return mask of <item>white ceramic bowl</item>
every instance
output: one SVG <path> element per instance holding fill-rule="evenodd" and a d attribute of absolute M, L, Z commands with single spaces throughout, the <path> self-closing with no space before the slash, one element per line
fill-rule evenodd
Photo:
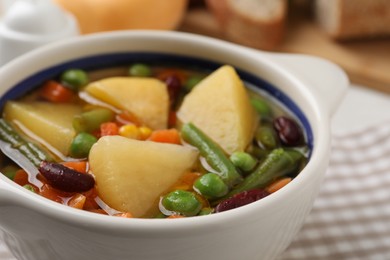
<path fill-rule="evenodd" d="M 218 40 L 184 33 L 151 31 L 133 31 L 98 34 L 53 44 L 32 52 L 17 59 L 0 69 L 0 93 L 2 100 L 20 95 L 20 91 L 71 66 L 88 67 L 126 60 L 130 57 L 157 57 L 161 59 L 177 58 L 194 60 L 207 64 L 231 64 L 242 72 L 262 78 L 273 95 L 292 109 L 303 125 L 313 147 L 310 161 L 301 173 L 288 185 L 281 190 L 259 201 L 240 208 L 212 215 L 171 220 L 159 219 L 125 219 L 86 212 L 58 204 L 30 192 L 13 183 L 4 176 L 0 174 L 0 233 L 13 254 L 19 259 L 33 260 L 74 259 L 130 259 L 145 260 L 158 259 L 181 260 L 218 259 L 231 260 L 273 259 L 283 252 L 299 230 L 311 209 L 327 167 L 330 153 L 330 118 L 347 89 L 348 80 L 342 69 L 327 61 L 309 56 L 266 53 L 242 47 Z"/>

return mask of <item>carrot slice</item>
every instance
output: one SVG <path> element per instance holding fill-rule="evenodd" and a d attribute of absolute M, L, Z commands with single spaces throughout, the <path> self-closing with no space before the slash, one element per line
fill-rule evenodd
<path fill-rule="evenodd" d="M 87 161 L 68 161 L 60 163 L 65 166 L 81 173 L 86 173 L 88 169 L 88 165 Z"/>
<path fill-rule="evenodd" d="M 292 181 L 292 178 L 286 177 L 277 180 L 269 185 L 266 189 L 269 193 L 273 193 L 282 188 Z"/>
<path fill-rule="evenodd" d="M 62 204 L 66 199 L 67 198 L 71 196 L 71 194 L 69 193 L 63 192 L 56 189 L 47 184 L 44 184 L 41 189 L 39 193 L 41 195 L 46 198 L 51 200 Z"/>
<path fill-rule="evenodd" d="M 150 141 L 166 143 L 179 144 L 181 144 L 180 136 L 178 130 L 176 129 L 165 129 L 161 130 L 154 130 L 149 138 Z"/>
<path fill-rule="evenodd" d="M 176 215 L 171 215 L 166 218 L 168 219 L 172 219 L 185 218 L 185 216 L 174 214 Z"/>
<path fill-rule="evenodd" d="M 52 102 L 57 103 L 68 102 L 72 100 L 74 96 L 74 95 L 73 91 L 68 88 L 65 87 L 56 81 L 50 80 L 45 83 L 42 87 L 40 91 L 40 96 L 45 99 Z"/>
<path fill-rule="evenodd" d="M 92 188 L 92 189 L 88 191 L 83 193 L 84 196 L 86 196 L 86 200 L 84 205 L 84 209 L 87 210 L 95 210 L 100 208 L 95 199 L 98 195 L 96 188 Z"/>
<path fill-rule="evenodd" d="M 13 179 L 15 183 L 19 184 L 19 185 L 23 186 L 27 184 L 29 184 L 28 177 L 28 175 L 26 171 L 22 170 L 18 170 L 15 174 L 14 179 Z"/>
<path fill-rule="evenodd" d="M 117 124 L 113 122 L 105 122 L 100 125 L 100 136 L 118 135 L 119 133 L 119 128 Z"/>
<path fill-rule="evenodd" d="M 75 194 L 68 202 L 68 206 L 79 209 L 83 209 L 84 205 L 86 201 L 86 196 L 85 196 L 81 194 Z"/>

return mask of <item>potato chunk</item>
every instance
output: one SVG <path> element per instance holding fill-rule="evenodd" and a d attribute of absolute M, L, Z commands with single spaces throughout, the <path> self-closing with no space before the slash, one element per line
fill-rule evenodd
<path fill-rule="evenodd" d="M 75 132 L 72 125 L 73 117 L 77 114 L 81 113 L 82 109 L 80 106 L 72 104 L 59 104 L 35 101 L 33 102 L 20 102 L 10 101 L 6 103 L 4 110 L 4 116 L 6 120 L 19 123 L 45 142 L 63 155 L 67 155 L 71 143 L 75 135 Z"/>
<path fill-rule="evenodd" d="M 106 136 L 101 138 L 92 148 L 89 155 L 89 160 L 91 169 L 96 178 L 97 188 L 99 195 L 108 205 L 117 210 L 125 212 L 129 212 L 135 217 L 141 217 L 148 213 L 157 202 L 160 196 L 178 181 L 182 174 L 191 168 L 197 159 L 198 151 L 192 148 L 179 145 L 135 140 L 119 136 Z"/>
<path fill-rule="evenodd" d="M 91 95 L 98 99 L 118 108 L 132 112 L 146 125 L 154 129 L 163 129 L 167 127 L 169 108 L 169 97 L 166 85 L 161 81 L 151 78 L 119 77 L 112 77 L 90 83 L 85 90 Z"/>
<path fill-rule="evenodd" d="M 184 123 L 191 122 L 203 131 L 223 148 L 229 154 L 238 151 L 243 151 L 252 139 L 255 127 L 257 123 L 256 114 L 250 103 L 248 95 L 242 82 L 232 66 L 225 65 L 211 74 L 197 85 L 194 88 L 185 98 L 178 112 L 178 117 L 180 121 Z"/>

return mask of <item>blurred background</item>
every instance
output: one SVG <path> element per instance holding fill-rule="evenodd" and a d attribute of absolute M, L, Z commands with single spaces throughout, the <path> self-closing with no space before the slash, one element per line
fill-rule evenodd
<path fill-rule="evenodd" d="M 59 15 L 50 15 L 54 8 L 42 10 L 44 5 L 54 4 L 58 6 L 64 11 L 73 15 L 77 22 L 80 35 L 106 31 L 136 29 L 176 30 L 206 35 L 230 41 L 260 50 L 312 54 L 326 58 L 342 66 L 347 72 L 353 82 L 390 94 L 390 1 L 376 0 L 362 0 L 358 1 L 344 0 L 172 0 L 166 1 L 150 0 L 0 0 L 0 14 L 4 23 L 8 23 L 9 29 L 25 33 L 47 34 L 61 29 Z M 15 29 L 15 20 L 22 19 L 27 20 L 31 22 L 19 22 Z M 53 21 L 57 21 L 58 27 L 54 28 Z"/>

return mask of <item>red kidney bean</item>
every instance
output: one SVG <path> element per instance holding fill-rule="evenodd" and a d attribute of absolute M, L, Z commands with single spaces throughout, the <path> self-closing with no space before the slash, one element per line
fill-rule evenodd
<path fill-rule="evenodd" d="M 62 191 L 69 192 L 83 192 L 89 190 L 94 187 L 95 181 L 92 175 L 78 172 L 65 166 L 61 164 L 44 161 L 42 161 L 39 167 L 39 171 L 46 179 L 50 185 Z"/>
<path fill-rule="evenodd" d="M 290 146 L 294 146 L 300 144 L 303 138 L 301 129 L 295 121 L 289 118 L 282 116 L 277 118 L 273 121 L 274 129 L 275 129 L 277 133 L 279 138 L 284 145 Z"/>
<path fill-rule="evenodd" d="M 174 103 L 180 92 L 181 88 L 181 82 L 179 78 L 175 75 L 170 75 L 165 78 L 165 82 L 167 85 L 169 96 L 172 104 L 173 103 Z"/>
<path fill-rule="evenodd" d="M 221 212 L 240 207 L 251 203 L 261 199 L 269 195 L 270 194 L 266 191 L 262 189 L 253 189 L 255 190 L 245 191 L 237 194 L 228 199 L 224 200 L 217 205 L 215 209 L 215 212 Z"/>

